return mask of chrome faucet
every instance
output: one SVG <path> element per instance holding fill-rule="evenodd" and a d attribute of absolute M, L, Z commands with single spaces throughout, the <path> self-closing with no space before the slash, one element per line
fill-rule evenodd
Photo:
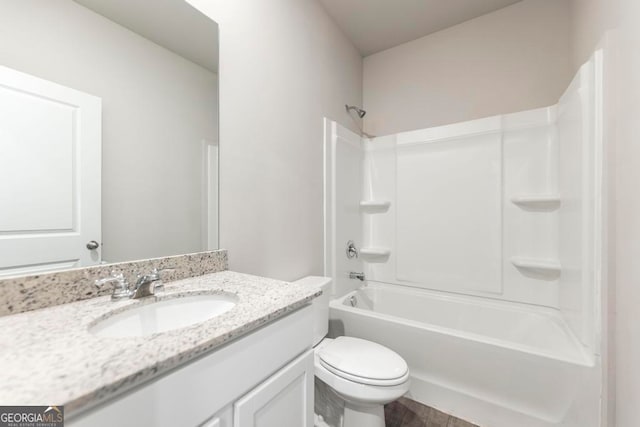
<path fill-rule="evenodd" d="M 349 278 L 352 279 L 357 279 L 361 281 L 365 281 L 365 277 L 364 273 L 350 272 L 349 274 Z"/>
<path fill-rule="evenodd" d="M 95 280 L 94 283 L 98 288 L 108 283 L 115 282 L 114 290 L 111 299 L 113 300 L 130 299 L 136 299 L 154 295 L 158 292 L 164 290 L 164 285 L 162 281 L 161 273 L 165 271 L 172 271 L 175 269 L 169 268 L 159 270 L 155 267 L 150 274 L 139 274 L 133 290 L 130 289 L 128 281 L 125 279 L 123 274 L 112 271 L 110 277 Z"/>
<path fill-rule="evenodd" d="M 167 269 L 159 270 L 155 267 L 150 274 L 139 275 L 135 284 L 133 294 L 131 298 L 134 299 L 142 298 L 148 296 L 155 295 L 156 291 L 160 291 L 164 290 L 164 285 L 161 281 L 161 271 L 168 271 L 172 269 Z"/>

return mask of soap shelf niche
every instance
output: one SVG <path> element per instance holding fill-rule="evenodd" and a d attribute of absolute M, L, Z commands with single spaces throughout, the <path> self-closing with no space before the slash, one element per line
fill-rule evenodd
<path fill-rule="evenodd" d="M 364 247 L 360 249 L 359 253 L 362 259 L 367 262 L 374 263 L 386 262 L 390 258 L 391 250 L 387 248 L 375 247 Z"/>
<path fill-rule="evenodd" d="M 559 195 L 553 194 L 529 194 L 525 195 L 515 196 L 511 198 L 512 203 L 526 210 L 532 210 L 549 211 L 558 209 L 561 204 L 561 199 Z"/>
<path fill-rule="evenodd" d="M 391 201 L 375 200 L 364 200 L 360 202 L 360 208 L 363 212 L 368 213 L 383 213 L 387 212 L 391 204 Z"/>
<path fill-rule="evenodd" d="M 510 260 L 513 265 L 524 274 L 536 278 L 550 280 L 554 280 L 560 277 L 561 271 L 561 264 L 555 260 L 521 257 L 512 257 Z"/>

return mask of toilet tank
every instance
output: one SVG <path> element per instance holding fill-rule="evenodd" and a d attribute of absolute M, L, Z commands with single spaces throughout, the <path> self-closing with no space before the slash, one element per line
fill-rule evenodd
<path fill-rule="evenodd" d="M 319 288 L 323 291 L 322 295 L 316 298 L 312 302 L 312 306 L 314 313 L 314 346 L 320 342 L 328 333 L 329 317 L 329 306 L 332 278 L 317 276 L 308 276 L 294 282 L 301 285 Z"/>

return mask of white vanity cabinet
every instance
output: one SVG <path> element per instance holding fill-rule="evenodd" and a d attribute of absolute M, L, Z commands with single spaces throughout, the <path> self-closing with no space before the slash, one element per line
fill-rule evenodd
<path fill-rule="evenodd" d="M 313 426 L 313 390 L 314 372 L 313 349 L 308 351 L 237 401 L 234 405 L 234 427 L 288 427 Z"/>
<path fill-rule="evenodd" d="M 313 320 L 311 306 L 305 307 L 264 326 L 172 371 L 79 414 L 69 414 L 66 425 L 70 427 L 225 427 L 313 427 L 313 385 L 314 377 L 312 344 Z"/>

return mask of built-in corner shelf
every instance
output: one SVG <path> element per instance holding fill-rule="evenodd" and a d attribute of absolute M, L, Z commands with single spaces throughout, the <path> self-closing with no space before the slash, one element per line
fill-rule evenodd
<path fill-rule="evenodd" d="M 520 257 L 511 257 L 510 262 L 521 271 L 535 275 L 541 278 L 554 279 L 560 276 L 561 270 L 561 264 L 554 260 L 532 258 Z"/>
<path fill-rule="evenodd" d="M 529 195 L 525 195 L 515 196 L 511 198 L 512 203 L 517 205 L 524 209 L 535 210 L 555 210 L 559 208 L 561 203 L 560 196 L 555 194 L 531 194 Z"/>
<path fill-rule="evenodd" d="M 387 212 L 391 204 L 391 201 L 373 200 L 360 201 L 360 207 L 363 212 L 368 213 L 383 213 Z"/>
<path fill-rule="evenodd" d="M 375 247 L 364 247 L 360 249 L 359 253 L 361 257 L 364 261 L 373 263 L 378 262 L 385 262 L 388 260 L 391 253 L 391 250 L 387 248 Z"/>

